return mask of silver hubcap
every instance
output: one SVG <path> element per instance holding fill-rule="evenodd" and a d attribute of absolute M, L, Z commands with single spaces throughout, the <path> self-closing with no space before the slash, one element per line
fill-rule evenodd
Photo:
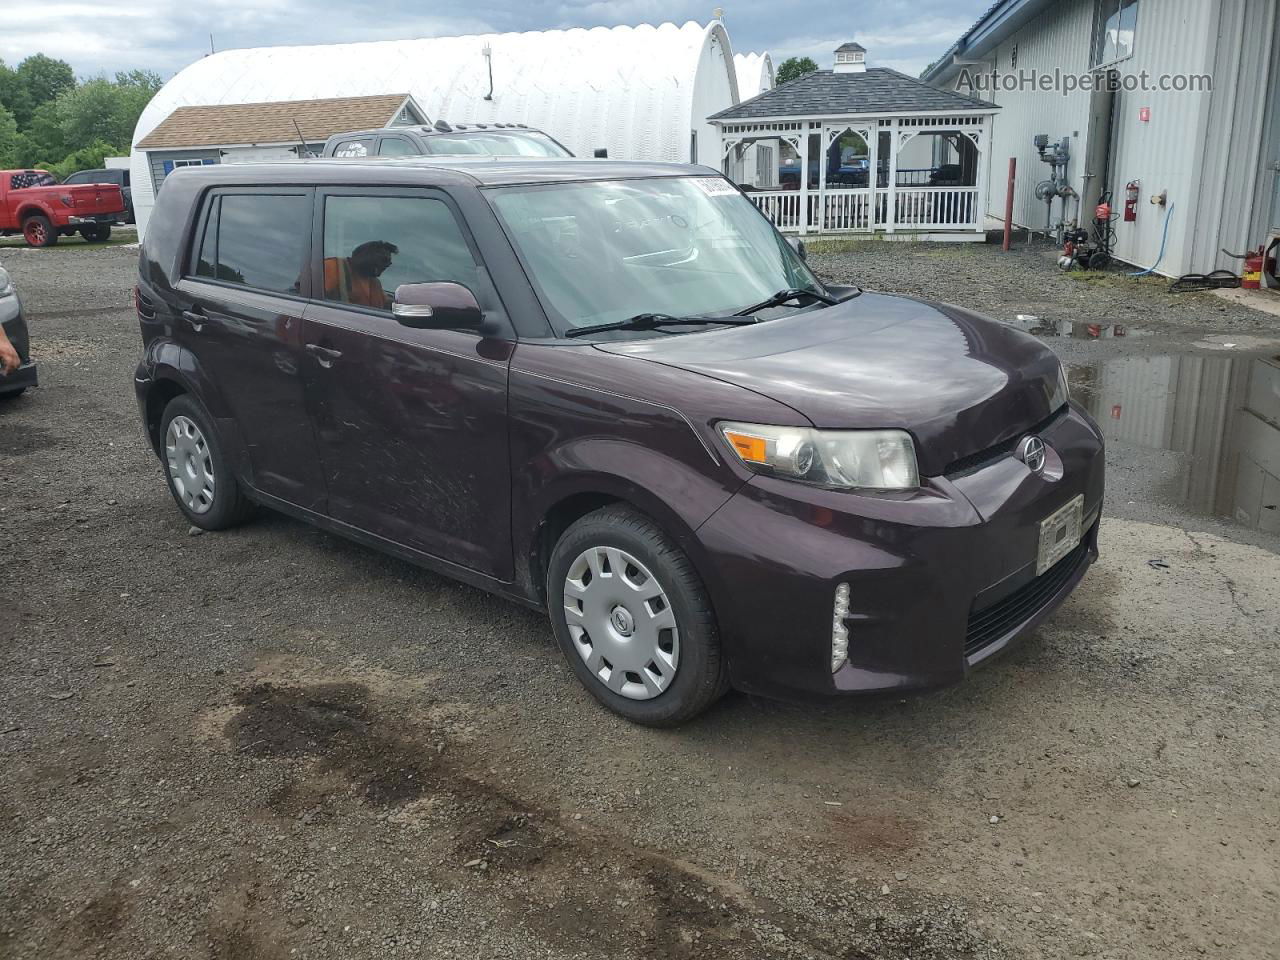
<path fill-rule="evenodd" d="M 675 678 L 679 657 L 679 636 L 674 613 L 663 587 L 643 564 L 626 552 L 612 547 L 593 547 L 580 554 L 570 567 L 564 583 L 564 602 L 566 621 L 574 646 L 593 675 L 609 689 L 627 698 L 641 700 L 653 698 L 664 692 Z"/>
<path fill-rule="evenodd" d="M 192 513 L 203 514 L 212 508 L 214 501 L 214 466 L 208 444 L 196 424 L 184 416 L 176 416 L 170 423 L 166 437 L 166 456 L 170 477 L 176 494 Z"/>

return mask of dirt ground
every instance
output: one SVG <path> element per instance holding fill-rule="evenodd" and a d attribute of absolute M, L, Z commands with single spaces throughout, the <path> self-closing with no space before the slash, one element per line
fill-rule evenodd
<path fill-rule="evenodd" d="M 1131 482 L 1103 520 L 1101 559 L 1066 605 L 1018 650 L 954 688 L 913 698 L 790 705 L 731 695 L 693 725 L 665 733 L 631 726 L 600 709 L 561 662 L 545 618 L 268 512 L 235 532 L 190 536 L 137 425 L 131 379 L 140 341 L 128 300 L 136 252 L 123 247 L 0 253 L 26 298 L 43 386 L 0 407 L 0 958 L 227 958 L 821 958 L 1223 958 L 1263 960 L 1280 956 L 1280 710 L 1280 561 L 1275 540 L 1161 506 L 1135 520 L 1145 487 Z M 1162 285 L 1061 278 L 1043 253 L 1022 252 L 1016 269 L 992 250 L 879 244 L 813 258 L 823 273 L 990 310 L 1078 319 L 1084 309 L 1151 325 L 1145 340 L 1047 341 L 1064 352 L 1187 351 L 1221 333 L 1280 337 L 1261 315 L 1199 296 L 1169 305 Z M 1066 294 L 1104 282 L 1110 307 Z"/>

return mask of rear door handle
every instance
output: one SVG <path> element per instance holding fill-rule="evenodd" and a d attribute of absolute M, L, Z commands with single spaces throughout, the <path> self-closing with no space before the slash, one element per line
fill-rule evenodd
<path fill-rule="evenodd" d="M 327 368 L 331 367 L 334 361 L 342 356 L 342 352 L 333 348 L 329 348 L 313 343 L 307 343 L 304 348 L 307 352 L 316 358 L 321 366 Z"/>
<path fill-rule="evenodd" d="M 201 312 L 189 310 L 183 310 L 182 316 L 193 328 L 196 332 L 200 332 L 204 324 L 208 322 L 208 318 Z"/>

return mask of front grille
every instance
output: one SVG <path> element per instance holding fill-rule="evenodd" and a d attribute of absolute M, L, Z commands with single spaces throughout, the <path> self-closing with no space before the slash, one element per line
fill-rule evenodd
<path fill-rule="evenodd" d="M 945 468 L 944 475 L 951 479 L 971 473 L 1012 454 L 1023 437 L 1033 434 L 1040 434 L 1048 431 L 1065 413 L 1068 408 L 1064 405 L 1037 424 L 999 443 L 955 460 Z"/>
<path fill-rule="evenodd" d="M 970 614 L 964 651 L 966 656 L 970 656 L 1000 639 L 1039 612 L 1059 591 L 1076 571 L 1084 560 L 1087 550 L 1087 544 L 1083 540 L 1079 546 L 1047 571 L 1016 590 L 1010 595 L 990 606 Z"/>

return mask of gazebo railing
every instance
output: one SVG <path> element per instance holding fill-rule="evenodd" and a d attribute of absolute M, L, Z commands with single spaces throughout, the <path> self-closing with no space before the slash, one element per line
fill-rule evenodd
<path fill-rule="evenodd" d="M 977 228 L 979 215 L 978 204 L 978 187 L 898 187 L 895 193 L 894 221 L 896 227 L 910 229 L 938 229 Z"/>
<path fill-rule="evenodd" d="M 754 191 L 747 195 L 781 231 L 866 232 L 885 229 L 889 224 L 889 190 L 833 189 L 824 193 L 816 190 L 809 193 L 807 217 L 801 221 L 803 193 L 794 190 Z M 901 230 L 977 230 L 980 217 L 978 187 L 936 187 L 897 187 L 893 194 L 892 227 Z"/>

